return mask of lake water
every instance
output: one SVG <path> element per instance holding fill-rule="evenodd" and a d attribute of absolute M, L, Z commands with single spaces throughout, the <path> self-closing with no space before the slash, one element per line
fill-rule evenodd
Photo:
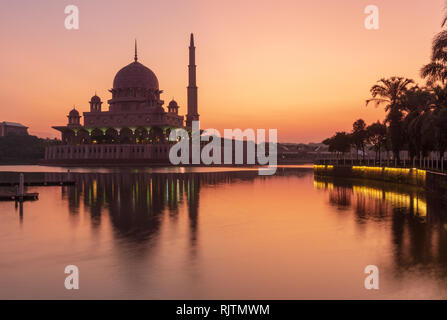
<path fill-rule="evenodd" d="M 105 170 L 80 169 L 74 170 L 75 186 L 55 187 L 32 187 L 27 191 L 40 193 L 39 201 L 24 203 L 22 208 L 11 202 L 0 202 L 0 299 L 28 298 L 93 299 L 328 299 L 447 298 L 447 223 L 445 206 L 421 190 L 401 186 L 355 181 L 314 180 L 312 168 L 290 167 L 278 170 L 277 176 L 259 177 L 256 170 L 207 169 Z M 380 272 L 380 290 L 366 290 L 364 286 L 366 265 L 376 265 Z M 80 289 L 68 291 L 64 286 L 66 265 L 76 265 L 80 272 Z M 37 167 L 0 167 L 0 170 L 45 171 L 50 169 Z"/>

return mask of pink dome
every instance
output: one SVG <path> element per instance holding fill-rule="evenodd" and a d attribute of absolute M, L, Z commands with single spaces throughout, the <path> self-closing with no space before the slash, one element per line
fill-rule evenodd
<path fill-rule="evenodd" d="M 159 90 L 158 80 L 155 74 L 148 68 L 140 63 L 136 61 L 132 63 L 119 70 L 114 79 L 113 84 L 113 89 L 139 88 Z"/>

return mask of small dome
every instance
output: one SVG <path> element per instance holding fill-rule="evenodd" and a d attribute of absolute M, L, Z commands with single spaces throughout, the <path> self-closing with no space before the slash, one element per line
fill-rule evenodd
<path fill-rule="evenodd" d="M 169 107 L 178 107 L 178 105 L 176 101 L 175 100 L 171 100 L 169 104 Z"/>
<path fill-rule="evenodd" d="M 95 94 L 91 99 L 90 103 L 91 102 L 93 103 L 97 103 L 101 102 L 101 101 L 100 97 Z"/>
<path fill-rule="evenodd" d="M 126 66 L 119 70 L 114 79 L 113 84 L 114 89 L 141 88 L 148 89 L 152 89 L 159 90 L 159 85 L 158 80 L 154 72 L 139 62 L 136 61 Z"/>
<path fill-rule="evenodd" d="M 79 117 L 79 113 L 74 107 L 69 113 L 69 117 Z"/>

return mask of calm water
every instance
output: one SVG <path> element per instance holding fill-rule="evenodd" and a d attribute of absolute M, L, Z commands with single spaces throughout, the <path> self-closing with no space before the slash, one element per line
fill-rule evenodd
<path fill-rule="evenodd" d="M 220 170 L 179 171 L 133 172 L 77 170 L 73 175 L 78 184 L 72 187 L 35 187 L 28 190 L 41 193 L 39 201 L 25 203 L 22 209 L 9 202 L 0 202 L 0 298 L 94 298 L 201 299 L 230 298 L 234 299 L 387 298 L 447 298 L 447 221 L 444 207 L 421 190 L 370 183 L 315 180 L 311 168 L 287 168 L 272 177 L 259 177 L 256 171 L 225 172 Z M 372 292 L 364 289 L 364 267 L 373 264 L 380 268 L 380 290 Z M 69 291 L 64 288 L 64 267 L 73 264 L 80 268 L 80 291 Z"/>

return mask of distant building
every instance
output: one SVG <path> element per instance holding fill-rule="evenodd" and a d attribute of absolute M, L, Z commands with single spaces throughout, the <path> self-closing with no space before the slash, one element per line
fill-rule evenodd
<path fill-rule="evenodd" d="M 0 137 L 11 136 L 24 136 L 28 135 L 28 127 L 25 126 L 19 123 L 13 122 L 9 122 L 3 121 L 5 122 L 0 122 Z"/>

